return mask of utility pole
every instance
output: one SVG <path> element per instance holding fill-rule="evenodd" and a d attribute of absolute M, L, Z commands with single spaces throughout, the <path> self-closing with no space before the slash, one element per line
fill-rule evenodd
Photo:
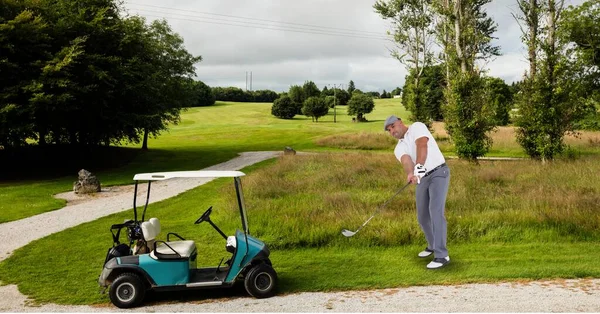
<path fill-rule="evenodd" d="M 334 93 L 334 123 L 336 123 L 336 103 L 337 99 L 336 94 L 336 84 L 333 84 Z M 326 85 L 331 86 L 332 84 L 328 84 Z"/>
<path fill-rule="evenodd" d="M 336 123 L 336 92 L 335 83 L 334 86 L 334 123 Z"/>

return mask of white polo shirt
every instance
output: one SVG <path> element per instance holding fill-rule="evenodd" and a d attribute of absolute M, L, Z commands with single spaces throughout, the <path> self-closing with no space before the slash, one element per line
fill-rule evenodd
<path fill-rule="evenodd" d="M 421 122 L 415 122 L 409 127 L 403 139 L 400 139 L 395 148 L 394 153 L 397 158 L 400 162 L 403 155 L 409 155 L 413 162 L 416 163 L 416 140 L 422 137 L 426 137 L 430 140 L 427 141 L 427 157 L 424 166 L 428 172 L 441 164 L 445 163 L 445 159 L 440 150 L 434 138 L 427 128 L 426 125 Z"/>

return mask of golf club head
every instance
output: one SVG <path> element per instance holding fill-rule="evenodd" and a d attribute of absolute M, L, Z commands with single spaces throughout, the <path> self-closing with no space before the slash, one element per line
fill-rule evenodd
<path fill-rule="evenodd" d="M 352 231 L 351 231 L 347 229 L 343 229 L 342 232 L 342 234 L 346 237 L 351 237 L 355 235 L 357 233 Z"/>

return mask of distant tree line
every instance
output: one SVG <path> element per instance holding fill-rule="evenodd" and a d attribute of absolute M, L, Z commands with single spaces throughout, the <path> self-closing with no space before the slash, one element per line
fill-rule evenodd
<path fill-rule="evenodd" d="M 243 102 L 264 102 L 271 103 L 280 96 L 275 91 L 268 90 L 245 91 L 240 88 L 234 87 L 213 87 L 212 90 L 216 100 L 220 101 Z"/>
<path fill-rule="evenodd" d="M 373 97 L 377 98 L 379 94 L 372 93 L 366 94 L 355 88 L 354 82 L 351 80 L 348 85 L 348 89 L 344 90 L 339 87 L 329 88 L 326 85 L 321 91 L 313 81 L 306 81 L 302 86 L 296 85 L 291 86 L 287 92 L 280 95 L 280 97 L 273 102 L 271 113 L 275 116 L 282 119 L 292 119 L 295 115 L 300 114 L 310 117 L 314 122 L 318 122 L 319 118 L 328 114 L 330 108 L 334 108 L 334 106 L 348 106 L 348 115 L 355 116 L 356 122 L 366 121 L 365 114 L 371 113 L 374 108 L 374 104 Z"/>

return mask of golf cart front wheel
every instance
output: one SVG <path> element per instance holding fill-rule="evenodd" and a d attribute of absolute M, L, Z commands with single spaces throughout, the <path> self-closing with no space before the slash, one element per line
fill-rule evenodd
<path fill-rule="evenodd" d="M 256 298 L 265 298 L 273 296 L 275 291 L 277 279 L 277 275 L 274 269 L 269 265 L 265 263 L 261 263 L 253 267 L 247 274 L 244 282 L 245 288 L 250 295 Z"/>
<path fill-rule="evenodd" d="M 125 273 L 118 276 L 111 285 L 109 295 L 111 302 L 116 306 L 120 308 L 132 308 L 140 305 L 143 300 L 145 293 L 144 285 L 138 275 L 131 273 Z"/>

